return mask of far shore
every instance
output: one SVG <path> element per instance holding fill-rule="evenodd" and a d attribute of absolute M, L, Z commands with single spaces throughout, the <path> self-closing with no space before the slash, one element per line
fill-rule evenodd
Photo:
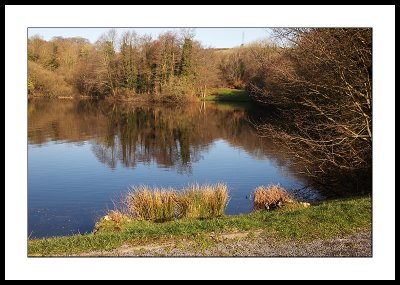
<path fill-rule="evenodd" d="M 250 97 L 249 93 L 244 90 L 240 89 L 226 88 L 213 88 L 215 89 L 210 89 L 207 95 L 202 97 L 193 97 L 193 100 L 186 100 L 182 102 L 171 100 L 165 101 L 164 97 L 159 100 L 149 97 L 145 94 L 139 94 L 131 96 L 110 96 L 104 99 L 108 101 L 129 102 L 134 102 L 153 103 L 157 102 L 168 103 L 187 103 L 204 101 L 217 102 L 248 102 L 252 101 Z M 93 99 L 97 99 L 99 97 L 80 94 L 69 95 L 63 96 L 44 96 L 41 94 L 29 94 L 27 99 L 37 99 L 41 98 L 52 99 L 58 99 L 69 100 L 78 99 L 82 100 Z"/>

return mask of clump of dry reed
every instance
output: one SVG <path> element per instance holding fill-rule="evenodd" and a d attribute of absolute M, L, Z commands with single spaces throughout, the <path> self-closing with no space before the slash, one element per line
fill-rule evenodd
<path fill-rule="evenodd" d="M 178 217 L 183 218 L 210 218 L 222 216 L 226 207 L 229 197 L 227 188 L 226 184 L 219 183 L 214 185 L 197 185 L 199 184 L 190 185 L 186 188 L 178 195 L 177 202 L 177 211 Z"/>
<path fill-rule="evenodd" d="M 190 185 L 178 192 L 172 188 L 151 188 L 147 186 L 143 186 L 133 187 L 117 206 L 117 210 L 111 211 L 106 217 L 111 220 L 119 222 L 123 217 L 160 222 L 169 221 L 179 218 L 209 218 L 218 217 L 224 215 L 224 211 L 228 202 L 228 191 L 226 185 L 220 183 L 213 185 L 197 185 L 199 184 Z"/>
<path fill-rule="evenodd" d="M 266 187 L 262 186 L 257 187 L 254 196 L 254 209 L 259 210 L 275 208 L 280 207 L 286 203 L 290 203 L 294 202 L 293 198 L 291 197 L 285 189 L 278 185 L 271 185 Z"/>
<path fill-rule="evenodd" d="M 129 216 L 138 219 L 163 222 L 161 221 L 169 221 L 175 219 L 175 204 L 177 196 L 176 191 L 171 188 L 166 189 L 162 188 L 161 189 L 157 188 L 152 189 L 147 186 L 139 186 L 137 187 L 133 187 L 129 193 L 127 194 L 125 202 Z"/>

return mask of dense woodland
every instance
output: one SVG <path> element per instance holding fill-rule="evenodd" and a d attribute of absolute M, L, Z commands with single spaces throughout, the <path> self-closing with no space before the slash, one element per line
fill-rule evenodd
<path fill-rule="evenodd" d="M 38 96 L 58 97 L 83 95 L 99 98 L 172 102 L 180 103 L 198 100 L 209 93 L 212 88 L 221 86 L 247 90 L 254 101 L 273 108 L 269 119 L 258 120 L 252 117 L 253 123 L 261 136 L 272 138 L 278 142 L 307 175 L 327 180 L 339 173 L 344 177 L 350 176 L 357 183 L 356 187 L 370 187 L 372 163 L 372 29 L 362 28 L 326 28 L 320 29 L 293 28 L 289 29 L 275 29 L 273 38 L 230 49 L 217 49 L 204 47 L 194 39 L 194 34 L 188 31 L 163 33 L 156 40 L 148 36 L 139 36 L 133 31 L 118 36 L 114 29 L 101 36 L 94 45 L 82 38 L 53 38 L 50 42 L 32 36 L 28 41 L 28 94 L 33 97 Z M 357 184 L 363 180 L 363 186 Z"/>
<path fill-rule="evenodd" d="M 150 101 L 193 101 L 196 96 L 205 94 L 207 85 L 217 85 L 216 62 L 213 50 L 202 47 L 200 43 L 193 40 L 193 34 L 185 30 L 180 34 L 169 32 L 160 35 L 157 39 L 153 39 L 149 36 L 139 36 L 134 31 L 126 32 L 119 37 L 114 29 L 109 32 L 100 37 L 95 44 L 89 43 L 86 39 L 78 38 L 66 38 L 57 37 L 49 41 L 45 41 L 38 37 L 30 37 L 28 44 L 28 90 L 29 94 L 55 97 L 76 95 L 76 94 L 102 98 L 107 97 L 122 99 L 146 99 Z"/>

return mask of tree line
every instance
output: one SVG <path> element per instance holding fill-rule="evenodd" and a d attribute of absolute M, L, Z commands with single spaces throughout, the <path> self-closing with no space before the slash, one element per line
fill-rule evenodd
<path fill-rule="evenodd" d="M 113 97 L 130 98 L 142 95 L 157 101 L 187 101 L 199 96 L 204 96 L 208 87 L 214 86 L 217 81 L 214 53 L 211 49 L 203 48 L 201 44 L 193 39 L 193 34 L 186 30 L 180 33 L 168 32 L 161 34 L 156 40 L 147 35 L 140 36 L 133 31 L 126 31 L 119 38 L 115 30 L 111 30 L 104 34 L 93 44 L 82 38 L 69 38 L 55 37 L 50 41 L 46 41 L 36 36 L 28 39 L 28 94 L 54 96 L 64 96 L 73 92 L 94 97 Z"/>

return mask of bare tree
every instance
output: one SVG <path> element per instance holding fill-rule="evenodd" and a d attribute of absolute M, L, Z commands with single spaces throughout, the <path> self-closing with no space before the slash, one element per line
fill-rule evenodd
<path fill-rule="evenodd" d="M 98 70 L 105 73 L 106 80 L 102 82 L 107 87 L 114 97 L 117 95 L 119 86 L 118 81 L 118 62 L 116 50 L 117 37 L 117 33 L 115 29 L 110 29 L 107 33 L 103 34 L 97 42 L 98 48 L 102 55 L 101 60 L 102 66 L 102 70 Z"/>
<path fill-rule="evenodd" d="M 217 57 L 215 53 L 212 49 L 206 49 L 202 47 L 199 43 L 195 43 L 193 48 L 193 52 L 192 69 L 194 80 L 196 82 L 195 86 L 199 95 L 204 98 L 207 94 L 207 90 L 218 85 L 219 81 L 218 70 L 218 64 Z"/>
<path fill-rule="evenodd" d="M 261 135 L 275 137 L 288 146 L 293 155 L 302 161 L 305 171 L 314 176 L 337 169 L 351 171 L 370 169 L 372 165 L 372 29 L 349 29 L 333 29 L 285 30 L 278 34 L 291 42 L 290 47 L 281 49 L 278 56 L 266 62 L 255 77 L 249 82 L 248 87 L 256 99 L 264 103 L 275 105 L 279 108 L 284 124 L 275 121 L 256 125 Z"/>

